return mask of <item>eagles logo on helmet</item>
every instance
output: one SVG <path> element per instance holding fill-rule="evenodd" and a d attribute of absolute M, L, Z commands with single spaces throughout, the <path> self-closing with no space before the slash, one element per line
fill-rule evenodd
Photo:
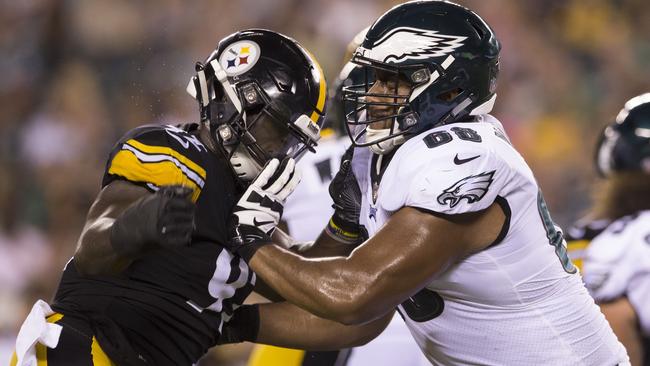
<path fill-rule="evenodd" d="M 444 1 L 414 1 L 396 6 L 381 17 L 371 26 L 351 62 L 363 68 L 365 73 L 362 83 L 351 83 L 343 88 L 348 133 L 356 146 L 378 146 L 378 143 L 390 140 L 385 149 L 372 149 L 379 153 L 386 153 L 409 138 L 440 124 L 462 121 L 470 116 L 489 113 L 494 105 L 500 45 L 493 31 L 477 14 L 462 6 Z M 407 95 L 399 95 L 397 85 L 393 93 L 379 93 L 370 91 L 377 79 L 409 83 L 410 91 Z M 375 117 L 367 112 L 373 108 L 392 109 L 392 114 Z M 387 120 L 391 121 L 390 126 L 381 128 L 369 128 L 371 124 Z"/>
<path fill-rule="evenodd" d="M 291 38 L 272 31 L 260 29 L 250 29 L 235 33 L 221 40 L 216 50 L 202 63 L 197 63 L 195 76 L 190 80 L 187 90 L 199 103 L 202 122 L 209 125 L 212 138 L 228 158 L 235 173 L 242 181 L 249 182 L 261 171 L 261 167 L 272 158 L 290 157 L 297 159 L 307 150 L 313 151 L 319 138 L 325 111 L 326 85 L 322 70 L 314 58 Z"/>

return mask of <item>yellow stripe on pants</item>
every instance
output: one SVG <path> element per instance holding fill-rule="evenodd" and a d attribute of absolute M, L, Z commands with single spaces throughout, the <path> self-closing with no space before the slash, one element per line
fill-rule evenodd
<path fill-rule="evenodd" d="M 249 359 L 247 366 L 299 366 L 301 365 L 305 355 L 305 351 L 301 350 L 291 349 L 265 345 L 257 345 L 253 350 Z"/>

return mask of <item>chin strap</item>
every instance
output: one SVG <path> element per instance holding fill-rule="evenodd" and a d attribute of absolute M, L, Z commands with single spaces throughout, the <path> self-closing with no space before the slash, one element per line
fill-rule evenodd
<path fill-rule="evenodd" d="M 369 146 L 370 150 L 374 153 L 380 155 L 385 155 L 389 153 L 394 150 L 396 146 L 403 144 L 406 140 L 403 135 L 400 135 L 374 144 Z M 373 129 L 367 126 L 366 131 L 366 139 L 370 141 L 382 139 L 390 135 L 391 131 L 390 129 Z"/>
<path fill-rule="evenodd" d="M 238 178 L 244 181 L 248 182 L 252 180 L 261 172 L 262 168 L 252 157 L 243 145 L 240 143 L 235 146 L 226 146 L 225 148 L 229 156 L 229 162 Z"/>

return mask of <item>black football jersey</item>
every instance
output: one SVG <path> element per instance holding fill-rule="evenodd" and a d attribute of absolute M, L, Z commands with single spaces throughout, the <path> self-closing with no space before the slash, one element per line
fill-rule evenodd
<path fill-rule="evenodd" d="M 145 365 L 192 365 L 218 340 L 223 323 L 229 320 L 235 308 L 241 304 L 251 291 L 256 277 L 245 262 L 227 249 L 228 237 L 227 222 L 240 194 L 235 178 L 225 160 L 209 151 L 194 134 L 172 126 L 144 126 L 131 131 L 118 142 L 110 154 L 103 179 L 102 188 L 116 180 L 125 180 L 144 187 L 155 193 L 163 185 L 183 185 L 194 189 L 192 199 L 196 204 L 194 232 L 189 246 L 172 249 L 160 249 L 148 252 L 133 262 L 124 272 L 117 276 L 80 276 L 75 269 L 73 257 L 66 267 L 52 307 L 61 313 L 82 315 L 90 321 L 100 344 L 117 364 L 125 354 L 135 355 Z"/>

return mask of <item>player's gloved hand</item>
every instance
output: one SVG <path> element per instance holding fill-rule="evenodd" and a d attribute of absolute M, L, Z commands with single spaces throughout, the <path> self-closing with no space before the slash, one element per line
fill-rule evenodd
<path fill-rule="evenodd" d="M 295 160 L 286 157 L 281 163 L 276 159 L 270 160 L 260 173 L 251 183 L 238 202 L 233 211 L 231 224 L 233 250 L 247 261 L 260 246 L 271 242 L 270 236 L 278 224 L 282 215 L 284 203 L 287 198 L 295 189 L 300 180 L 300 172 L 295 170 Z"/>
<path fill-rule="evenodd" d="M 142 198 L 135 202 L 116 218 L 112 226 L 110 234 L 110 242 L 117 254 L 121 256 L 132 257 L 146 250 L 157 247 L 172 248 L 189 244 L 194 227 L 194 218 L 195 204 L 191 201 L 192 189 L 182 186 L 175 185 L 161 187 L 159 191 L 151 195 Z"/>
<path fill-rule="evenodd" d="M 353 155 L 354 146 L 352 146 L 342 155 L 340 169 L 330 184 L 329 189 L 329 193 L 333 200 L 334 213 L 325 231 L 337 241 L 348 244 L 353 244 L 358 242 L 360 237 L 360 229 L 359 220 L 361 205 L 361 192 L 356 178 L 353 173 L 351 163 Z"/>

